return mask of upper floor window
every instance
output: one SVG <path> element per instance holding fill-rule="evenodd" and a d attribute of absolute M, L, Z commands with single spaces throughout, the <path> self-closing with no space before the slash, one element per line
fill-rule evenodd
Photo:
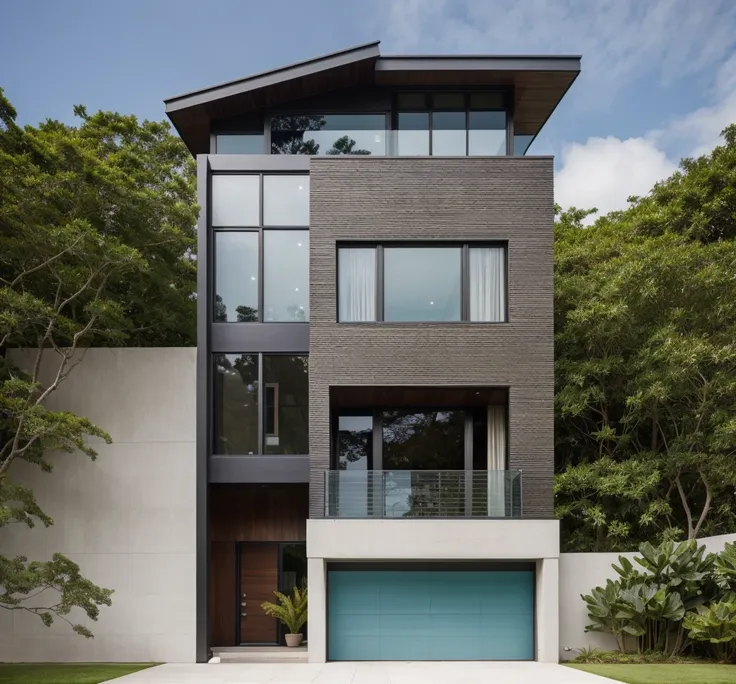
<path fill-rule="evenodd" d="M 309 317 L 309 280 L 308 276 L 309 234 L 309 176 L 280 174 L 213 175 L 211 199 L 214 234 L 214 321 L 219 322 L 307 322 Z"/>
<path fill-rule="evenodd" d="M 386 155 L 386 114 L 292 114 L 271 117 L 271 154 L 330 155 Z"/>
<path fill-rule="evenodd" d="M 391 321 L 396 322 L 505 322 L 507 305 L 506 246 L 467 243 L 440 245 L 346 245 L 338 248 L 338 321 L 345 322 Z"/>
<path fill-rule="evenodd" d="M 231 134 L 218 134 L 215 136 L 216 154 L 265 154 L 265 136 L 261 133 L 254 134 L 244 133 L 235 133 Z"/>
<path fill-rule="evenodd" d="M 474 156 L 492 156 L 507 155 L 507 119 L 504 93 L 489 91 L 474 93 L 437 92 L 433 93 L 400 93 L 397 98 L 395 153 L 400 156 Z"/>

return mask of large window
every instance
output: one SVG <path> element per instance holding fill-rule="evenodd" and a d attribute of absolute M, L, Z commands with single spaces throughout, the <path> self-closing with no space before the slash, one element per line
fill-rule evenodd
<path fill-rule="evenodd" d="M 507 122 L 505 94 L 501 92 L 488 91 L 475 93 L 456 93 L 448 92 L 426 93 L 402 93 L 397 96 L 395 147 L 394 153 L 400 156 L 464 156 L 468 155 L 493 156 L 507 155 Z"/>
<path fill-rule="evenodd" d="M 309 245 L 309 176 L 288 174 L 224 174 L 212 176 L 212 226 L 214 230 L 214 290 L 213 317 L 216 322 L 306 322 L 309 317 L 308 303 L 309 297 L 308 263 Z"/>
<path fill-rule="evenodd" d="M 369 246 L 353 244 L 338 247 L 338 321 L 343 322 L 446 322 L 459 321 L 482 322 L 506 322 L 507 297 L 506 248 L 501 245 L 467 243 L 465 244 L 423 246 L 385 245 Z"/>
<path fill-rule="evenodd" d="M 271 154 L 331 155 L 386 155 L 386 114 L 292 114 L 271 117 Z"/>
<path fill-rule="evenodd" d="M 215 354 L 214 362 L 214 453 L 220 455 L 308 454 L 308 356 L 253 354 Z"/>

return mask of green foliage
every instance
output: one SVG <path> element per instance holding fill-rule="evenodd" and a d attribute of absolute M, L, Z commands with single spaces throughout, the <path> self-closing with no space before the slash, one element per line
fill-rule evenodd
<path fill-rule="evenodd" d="M 6 608 L 20 608 L 39 617 L 45 626 L 51 626 L 55 616 L 70 624 L 75 632 L 90 639 L 93 635 L 90 630 L 82 624 L 74 623 L 67 617 L 74 608 L 81 608 L 90 620 L 97 621 L 100 605 L 110 606 L 112 591 L 108 589 L 103 589 L 81 576 L 79 566 L 60 554 L 55 554 L 49 562 L 30 561 L 21 556 L 10 559 L 0 555 L 0 586 L 2 590 L 0 597 L 0 605 Z M 46 591 L 45 597 L 53 596 L 52 603 L 37 602 L 32 605 L 23 605 L 27 597 L 32 594 L 36 595 Z"/>
<path fill-rule="evenodd" d="M 723 551 L 716 556 L 715 563 L 715 570 L 716 582 L 721 589 L 727 591 L 736 592 L 736 543 L 726 543 Z"/>
<path fill-rule="evenodd" d="M 597 587 L 583 597 L 591 623 L 587 627 L 588 631 L 608 632 L 615 636 L 621 653 L 634 642 L 637 653 L 656 653 L 667 659 L 679 657 L 690 641 L 708 641 L 712 644 L 719 644 L 717 654 L 722 660 L 732 657 L 736 651 L 736 596 L 722 580 L 722 568 L 728 568 L 733 558 L 733 545 L 729 545 L 721 554 L 709 554 L 693 540 L 675 545 L 667 541 L 656 547 L 644 542 L 633 562 L 625 556 L 620 556 L 618 565 L 612 565 L 620 579 L 607 581 L 605 587 Z M 584 662 L 604 662 L 586 652 Z"/>
<path fill-rule="evenodd" d="M 632 198 L 630 209 L 598 218 L 590 227 L 583 224 L 592 213 L 579 210 L 558 211 L 555 229 L 556 512 L 562 521 L 562 548 L 577 551 L 634 550 L 643 541 L 674 541 L 736 531 L 736 428 L 736 218 L 736 125 L 724 131 L 724 144 L 708 156 L 682 162 L 681 171 L 659 184 L 646 198 Z"/>
<path fill-rule="evenodd" d="M 195 239 L 196 208 L 194 163 L 182 142 L 170 133 L 168 125 L 108 112 L 88 115 L 82 106 L 75 109 L 81 123 L 75 128 L 50 119 L 36 127 L 15 124 L 15 110 L 0 91 L 0 430 L 0 526 L 14 523 L 51 525 L 54 521 L 40 508 L 31 489 L 12 478 L 11 464 L 21 459 L 49 473 L 60 454 L 79 451 L 93 459 L 98 455 L 88 443 L 90 436 L 111 442 L 106 432 L 84 417 L 48 407 L 48 399 L 84 357 L 86 347 L 112 345 L 186 345 L 194 343 Z M 110 605 L 111 592 L 81 577 L 77 564 L 57 554 L 47 563 L 0 556 L 0 607 L 37 614 L 47 626 L 57 617 L 69 622 L 80 635 L 91 636 L 88 628 L 73 622 L 71 614 L 76 607 L 94 621 L 101 605 Z M 23 347 L 23 355 L 8 352 Z"/>
<path fill-rule="evenodd" d="M 736 594 L 731 593 L 719 601 L 712 603 L 706 607 L 700 607 L 697 612 L 690 612 L 685 616 L 684 625 L 690 639 L 709 643 L 719 659 L 723 661 L 732 660 L 736 654 Z"/>
<path fill-rule="evenodd" d="M 307 590 L 294 587 L 291 597 L 277 591 L 273 591 L 279 602 L 279 603 L 264 602 L 261 607 L 267 615 L 274 617 L 281 621 L 287 628 L 290 634 L 300 634 L 302 628 L 307 621 L 308 595 Z"/>
<path fill-rule="evenodd" d="M 630 653 L 618 651 L 603 651 L 597 648 L 585 649 L 579 649 L 577 656 L 570 661 L 571 663 L 624 664 L 647 664 L 670 663 L 690 664 L 703 662 L 701 658 L 684 656 L 675 656 L 657 651 L 647 651 L 639 653 Z"/>

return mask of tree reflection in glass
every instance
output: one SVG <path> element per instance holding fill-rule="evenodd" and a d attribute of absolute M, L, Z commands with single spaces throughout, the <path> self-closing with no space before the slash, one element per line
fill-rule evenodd
<path fill-rule="evenodd" d="M 328 155 L 332 156 L 345 155 L 386 155 L 385 114 L 358 114 L 306 115 L 294 115 L 274 116 L 271 120 L 271 154 Z"/>

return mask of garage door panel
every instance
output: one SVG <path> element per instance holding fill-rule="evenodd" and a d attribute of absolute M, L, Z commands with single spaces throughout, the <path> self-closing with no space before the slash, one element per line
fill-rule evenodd
<path fill-rule="evenodd" d="M 533 571 L 349 570 L 328 572 L 328 657 L 333 660 L 497 660 L 534 659 L 534 575 Z"/>

